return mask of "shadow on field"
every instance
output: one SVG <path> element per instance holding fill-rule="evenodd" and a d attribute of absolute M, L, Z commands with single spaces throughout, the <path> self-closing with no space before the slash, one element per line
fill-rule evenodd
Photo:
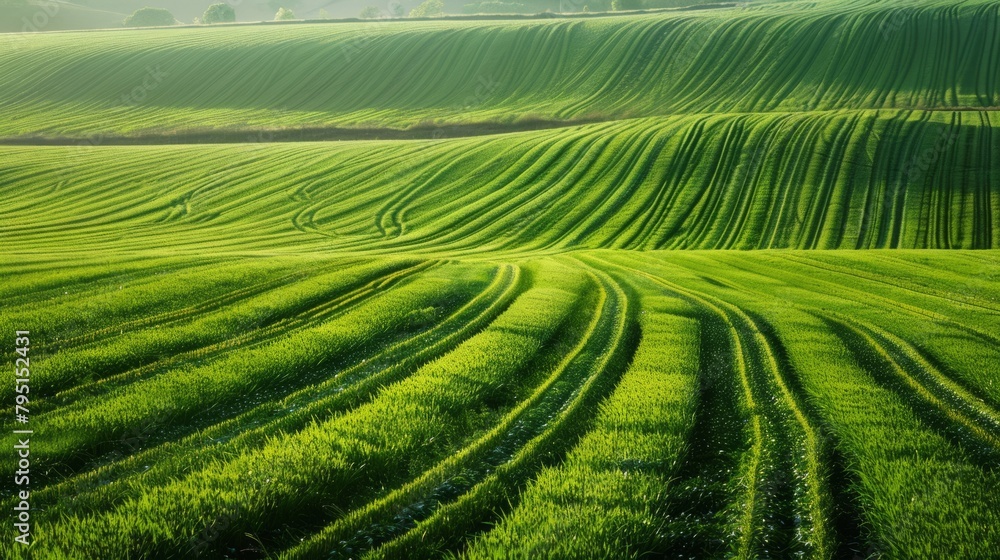
<path fill-rule="evenodd" d="M 403 129 L 385 128 L 360 128 L 314 127 L 272 130 L 213 130 L 173 133 L 149 133 L 130 136 L 105 134 L 97 138 L 41 136 L 37 135 L 6 137 L 0 138 L 0 145 L 27 146 L 142 145 L 257 143 L 286 142 L 384 140 L 410 140 L 460 138 L 560 128 L 604 122 L 604 118 L 583 118 L 571 120 L 526 119 L 511 123 L 484 123 L 450 124 L 437 126 L 421 125 Z"/>

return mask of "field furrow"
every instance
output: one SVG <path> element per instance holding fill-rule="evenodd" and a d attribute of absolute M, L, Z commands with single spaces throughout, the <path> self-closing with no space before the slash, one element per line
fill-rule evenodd
<path fill-rule="evenodd" d="M 372 494 L 360 481 L 374 477 L 388 483 L 390 479 L 402 482 L 428 462 L 446 455 L 451 446 L 469 437 L 463 432 L 491 419 L 490 407 L 503 407 L 504 397 L 496 392 L 506 384 L 530 383 L 530 376 L 522 380 L 515 375 L 520 368 L 527 366 L 570 313 L 576 295 L 563 289 L 552 287 L 530 289 L 484 330 L 462 343 L 456 350 L 428 364 L 403 381 L 387 386 L 372 402 L 276 440 L 272 438 L 262 448 L 221 463 L 211 463 L 202 471 L 171 482 L 157 490 L 158 497 L 146 494 L 96 518 L 66 519 L 66 524 L 84 523 L 112 538 L 116 555 L 140 546 L 143 557 L 158 557 L 200 531 L 184 521 L 196 511 L 210 511 L 217 516 L 238 508 L 241 518 L 213 546 L 223 546 L 247 532 L 258 533 L 259 523 L 293 514 L 301 525 L 325 516 L 315 508 L 331 498 L 344 509 Z M 192 510 L 180 505 L 201 494 L 205 484 L 218 489 L 229 488 L 232 492 L 213 504 L 205 503 L 210 510 Z M 175 536 L 157 539 L 160 507 L 170 503 L 182 508 L 176 517 Z M 316 492 L 304 494 L 285 482 L 274 484 L 286 464 L 299 464 L 297 478 L 317 484 Z M 134 524 L 134 534 L 111 537 L 118 516 L 149 519 L 152 524 Z M 341 460 L 313 462 L 303 471 L 299 457 L 310 456 L 318 446 L 341 454 Z M 509 359 L 501 363 L 483 361 L 480 357 L 493 354 L 505 340 L 516 344 L 503 354 Z M 246 481 L 248 471 L 258 482 L 252 495 L 240 491 L 236 480 Z M 572 274 L 554 284 L 579 290 L 581 278 Z M 456 364 L 478 364 L 479 376 L 473 370 L 457 371 Z M 484 409 L 469 405 L 468 395 L 476 395 Z M 407 455 L 409 468 L 400 469 L 398 458 Z M 390 447 L 372 444 L 371 437 L 382 438 Z M 281 530 L 260 537 L 270 540 L 280 537 Z M 419 422 L 402 421 L 407 410 Z M 558 274 L 560 269 L 550 268 L 542 274 Z M 489 371 L 504 375 L 483 377 Z M 538 306 L 541 301 L 555 305 Z M 424 393 L 430 398 L 415 398 Z"/>
<path fill-rule="evenodd" d="M 902 399 L 910 405 L 918 416 L 925 417 L 945 434 L 971 453 L 985 457 L 984 461 L 996 461 L 1000 454 L 1000 415 L 993 409 L 939 372 L 908 345 L 893 335 L 880 329 L 855 324 L 838 317 L 827 317 L 848 345 L 853 349 L 859 361 L 871 370 L 873 375 L 891 389 L 899 393 Z"/>
<path fill-rule="evenodd" d="M 463 522 L 471 527 L 486 521 L 484 516 L 492 515 L 492 509 L 484 507 L 482 488 L 495 486 L 496 477 L 493 473 L 527 461 L 521 456 L 526 445 L 538 449 L 530 461 L 539 462 L 538 452 L 552 460 L 558 453 L 552 446 L 541 448 L 533 441 L 539 438 L 551 439 L 551 433 L 565 430 L 554 416 L 581 399 L 594 397 L 584 390 L 589 378 L 599 372 L 608 358 L 601 358 L 595 366 L 582 367 L 586 357 L 621 354 L 625 349 L 619 347 L 628 312 L 622 292 L 608 292 L 602 287 L 593 316 L 576 344 L 560 357 L 546 379 L 524 398 L 489 431 L 469 445 L 456 452 L 414 481 L 332 525 L 289 552 L 290 558 L 326 557 L 330 555 L 355 555 L 403 536 L 388 547 L 390 557 L 420 557 L 422 550 L 444 546 L 419 527 L 440 525 L 441 517 L 447 518 L 449 513 L 437 513 L 464 507 Z M 413 539 L 406 536 L 410 532 L 421 535 L 420 540 L 427 544 L 415 546 Z M 493 503 L 497 496 L 485 498 Z M 475 503 L 475 509 L 470 509 L 469 503 Z M 532 471 L 525 470 L 521 477 Z"/>
<path fill-rule="evenodd" d="M 12 377 L 0 385 L 0 508 L 0 558 L 15 560 L 625 559 L 668 558 L 919 560 L 995 558 L 1000 547 L 1000 52 L 1000 3 L 996 0 L 567 0 L 405 0 L 380 6 L 288 2 L 267 22 L 245 21 L 278 8 L 268 1 L 196 6 L 189 0 L 152 0 L 116 29 L 62 30 L 79 17 L 123 20 L 129 0 L 0 0 L 0 355 Z"/>
<path fill-rule="evenodd" d="M 573 444 L 590 426 L 600 403 L 616 386 L 635 350 L 634 311 L 623 288 L 605 273 L 585 267 L 585 271 L 602 289 L 605 296 L 599 321 L 588 326 L 593 334 L 592 348 L 580 345 L 562 359 L 559 366 L 579 377 L 579 384 L 565 384 L 558 393 L 543 396 L 537 406 L 525 411 L 526 421 L 513 427 L 506 437 L 512 441 L 502 442 L 490 451 L 491 457 L 486 463 L 497 462 L 494 469 L 487 468 L 484 476 L 466 481 L 469 471 L 463 471 L 461 476 L 468 489 L 402 535 L 367 554 L 372 558 L 419 558 L 448 551 L 460 551 L 467 546 L 469 536 L 489 530 L 503 513 L 514 509 L 521 498 L 519 494 L 544 467 L 562 460 Z M 510 443 L 519 439 L 520 448 Z"/>
<path fill-rule="evenodd" d="M 742 390 L 742 404 L 749 419 L 750 447 L 741 460 L 737 482 L 741 495 L 732 512 L 740 517 L 734 521 L 733 533 L 740 536 L 732 543 L 734 555 L 745 557 L 771 554 L 774 549 L 799 549 L 803 554 L 830 557 L 837 546 L 829 526 L 829 491 L 823 466 L 823 437 L 810 413 L 805 412 L 802 397 L 792 394 L 792 386 L 779 366 L 772 340 L 765 336 L 757 322 L 739 307 L 653 276 L 633 267 L 633 273 L 644 276 L 690 300 L 725 324 L 734 353 L 733 360 Z"/>
<path fill-rule="evenodd" d="M 243 451 L 264 447 L 274 432 L 292 433 L 303 429 L 318 419 L 330 418 L 370 401 L 383 386 L 399 381 L 425 364 L 449 351 L 492 321 L 510 304 L 522 288 L 520 270 L 511 266 L 499 268 L 493 282 L 480 294 L 430 329 L 388 347 L 381 353 L 345 369 L 323 382 L 303 388 L 281 399 L 262 402 L 250 410 L 207 427 L 180 440 L 155 444 L 152 431 L 139 426 L 127 433 L 123 440 L 129 452 L 117 451 L 104 458 L 102 466 L 42 489 L 39 493 L 42 497 L 70 492 L 75 498 L 58 509 L 69 514 L 105 509 L 125 499 L 141 496 L 143 486 L 161 485 L 181 476 L 195 465 L 206 467 L 218 456 L 234 456 Z"/>
<path fill-rule="evenodd" d="M 415 264 L 403 262 L 383 263 L 373 267 L 347 267 L 347 272 L 341 271 L 293 284 L 291 290 L 275 290 L 261 297 L 237 303 L 217 313 L 202 313 L 192 320 L 190 311 L 184 311 L 189 323 L 175 327 L 156 322 L 147 329 L 124 334 L 123 328 L 113 340 L 87 344 L 81 347 L 63 351 L 46 361 L 37 378 L 45 384 L 45 389 L 36 395 L 36 403 L 42 405 L 41 412 L 48 408 L 47 396 L 57 405 L 105 394 L 121 386 L 159 373 L 179 364 L 209 361 L 230 352 L 246 349 L 309 327 L 342 314 L 368 297 L 434 265 L 433 261 Z"/>
<path fill-rule="evenodd" d="M 611 556 L 625 558 L 664 552 L 668 537 L 663 509 L 670 487 L 669 479 L 681 461 L 692 425 L 697 396 L 698 322 L 682 315 L 691 311 L 676 299 L 647 295 L 639 299 L 645 312 L 638 351 L 619 385 L 602 404 L 593 426 L 580 440 L 562 464 L 544 469 L 524 492 L 519 505 L 493 529 L 472 543 L 465 556 L 472 558 Z M 670 358 L 664 362 L 663 351 L 668 350 Z"/>

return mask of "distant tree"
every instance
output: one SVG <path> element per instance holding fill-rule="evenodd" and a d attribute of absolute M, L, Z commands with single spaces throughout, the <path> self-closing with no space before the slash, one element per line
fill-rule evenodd
<path fill-rule="evenodd" d="M 611 3 L 611 10 L 614 11 L 620 11 L 623 9 L 622 2 L 621 0 L 612 0 Z"/>
<path fill-rule="evenodd" d="M 372 6 L 366 6 L 360 13 L 359 17 L 362 19 L 376 19 L 382 16 L 381 10 L 378 7 Z"/>
<path fill-rule="evenodd" d="M 425 0 L 425 1 L 409 12 L 409 17 L 434 17 L 443 15 L 444 11 L 444 5 L 442 0 Z"/>
<path fill-rule="evenodd" d="M 296 19 L 294 13 L 290 10 L 283 7 L 278 9 L 274 18 L 275 21 L 281 21 L 292 20 Z"/>
<path fill-rule="evenodd" d="M 331 17 L 328 11 L 324 9 L 320 9 L 317 15 L 318 20 L 319 19 L 330 19 Z"/>
<path fill-rule="evenodd" d="M 127 27 L 145 27 L 168 26 L 173 25 L 177 23 L 175 18 L 168 10 L 164 9 L 148 7 L 144 7 L 136 11 L 125 19 L 123 23 Z"/>
<path fill-rule="evenodd" d="M 222 3 L 217 3 L 208 7 L 202 17 L 202 21 L 207 24 L 234 22 L 236 21 L 235 9 L 228 4 Z"/>

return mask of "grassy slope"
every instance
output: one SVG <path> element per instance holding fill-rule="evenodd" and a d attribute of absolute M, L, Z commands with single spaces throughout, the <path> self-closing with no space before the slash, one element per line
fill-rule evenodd
<path fill-rule="evenodd" d="M 158 131 L 336 126 L 403 127 L 432 122 L 503 122 L 535 118 L 564 120 L 705 112 L 786 111 L 876 108 L 979 108 L 1000 106 L 1000 84 L 994 57 L 1000 20 L 996 3 L 964 2 L 910 9 L 874 4 L 833 10 L 825 5 L 773 4 L 754 10 L 713 10 L 660 15 L 550 21 L 378 23 L 161 30 L 1 37 L 15 49 L 0 49 L 0 71 L 6 77 L 0 99 L 10 117 L 0 124 L 0 136 L 122 134 Z"/>
<path fill-rule="evenodd" d="M 9 203 L 0 235 L 17 235 L 33 252 L 67 252 L 82 249 L 144 251 L 166 246 L 182 252 L 308 249 L 427 253 L 496 250 L 519 252 L 611 247 L 635 249 L 694 248 L 996 248 L 1000 242 L 1000 194 L 997 189 L 1000 164 L 991 152 L 1000 143 L 993 112 L 828 111 L 727 116 L 707 115 L 639 120 L 502 136 L 437 141 L 193 146 L 0 148 L 8 163 L 0 172 L 0 191 Z M 67 239 L 63 225 L 72 223 L 75 235 Z"/>
<path fill-rule="evenodd" d="M 5 321 L 36 324 L 33 314 L 47 314 L 33 357 L 46 380 L 33 404 L 38 468 L 51 472 L 32 489 L 46 510 L 37 514 L 39 544 L 31 558 L 57 558 L 100 550 L 103 558 L 157 557 L 197 550 L 218 558 L 227 547 L 266 549 L 295 558 L 316 558 L 343 547 L 385 558 L 420 557 L 470 546 L 473 556 L 536 555 L 548 550 L 573 558 L 594 550 L 720 555 L 727 550 L 758 555 L 773 545 L 821 557 L 869 547 L 893 557 L 982 556 L 995 548 L 1000 479 L 986 466 L 1000 454 L 996 439 L 1000 391 L 988 366 L 1000 358 L 995 252 L 658 252 L 595 251 L 556 258 L 517 260 L 518 275 L 492 263 L 346 263 L 341 258 L 310 255 L 232 260 L 225 269 L 176 258 L 172 264 L 85 280 L 103 265 L 78 265 L 71 293 L 39 291 L 5 310 Z M 637 389 L 654 367 L 679 368 L 671 361 L 652 361 L 650 342 L 668 355 L 698 354 L 694 415 L 639 416 L 617 412 L 666 395 Z M 110 360 L 99 384 L 73 377 L 69 367 L 47 370 L 54 350 L 63 356 L 122 353 L 153 356 L 147 367 Z M 579 532 L 581 549 L 566 539 L 555 549 L 534 520 L 546 500 L 561 513 L 549 528 Z M 152 301 L 141 311 L 95 314 L 81 326 L 73 316 L 145 301 L 136 290 L 159 294 L 188 290 L 188 297 Z M 239 321 L 266 302 L 273 310 L 248 323 L 225 345 L 213 343 L 220 317 Z M 685 446 L 664 439 L 664 464 L 648 456 L 652 426 L 657 434 L 691 434 Z M 185 353 L 155 353 L 160 333 L 184 334 Z M 48 278 L 50 263 L 23 264 L 17 278 Z M 380 289 L 353 288 L 343 281 L 360 274 Z M 230 281 L 248 289 L 213 305 Z M 502 526 L 479 542 L 473 537 L 506 516 Z M 433 413 L 436 422 L 386 422 Z M 642 326 L 639 340 L 625 328 L 634 319 Z M 586 489 L 592 480 L 603 480 L 603 493 Z M 522 512 L 517 489 L 529 486 Z M 213 391 L 190 390 L 211 380 Z M 688 326 L 657 330 L 682 319 Z M 62 394 L 47 388 L 61 378 Z M 631 369 L 621 360 L 636 351 Z"/>
<path fill-rule="evenodd" d="M 689 557 L 769 557 L 776 550 L 811 558 L 881 555 L 892 558 L 987 557 L 1000 547 L 1000 388 L 993 370 L 1000 359 L 1000 260 L 995 251 L 626 251 L 606 249 L 721 248 L 992 248 L 999 242 L 995 116 L 996 103 L 997 11 L 984 4 L 893 5 L 801 3 L 736 12 L 508 23 L 417 23 L 381 27 L 361 43 L 344 42 L 372 27 L 308 26 L 50 35 L 19 42 L 19 54 L 0 54 L 6 135 L 339 125 L 402 126 L 434 118 L 477 121 L 598 116 L 615 122 L 499 136 L 432 141 L 269 144 L 258 130 L 245 145 L 147 146 L 0 147 L 0 192 L 5 204 L 1 328 L 32 328 L 34 452 L 35 545 L 30 558 L 266 557 L 426 558 L 451 553 L 473 557 L 637 557 L 647 552 Z M 145 72 L 169 61 L 168 78 L 142 87 Z M 0 557 L 24 557 L 4 526 Z M 507 77 L 481 96 L 475 91 L 492 72 Z M 135 86 L 144 98 L 120 107 Z M 579 537 L 552 542 L 560 530 Z"/>
<path fill-rule="evenodd" d="M 58 8 L 53 10 L 54 0 L 48 0 L 48 12 L 54 14 L 41 26 L 41 31 L 102 29 L 121 27 L 125 17 L 144 7 L 166 8 L 181 22 L 190 23 L 196 18 L 200 18 L 212 2 L 208 0 L 74 0 L 69 2 L 58 0 Z M 22 32 L 22 17 L 27 16 L 30 21 L 41 9 L 37 0 L 10 0 L 0 3 L 0 32 Z M 300 17 L 315 17 L 322 5 L 327 5 L 327 11 L 337 17 L 356 17 L 362 8 L 354 6 L 355 2 L 330 2 L 326 0 L 286 0 L 277 4 L 296 8 L 295 13 Z M 238 21 L 268 21 L 273 19 L 276 9 L 269 6 L 267 0 L 244 0 L 230 3 L 235 7 Z M 25 7 L 24 3 L 37 5 Z"/>
<path fill-rule="evenodd" d="M 0 33 L 60 31 L 65 30 L 114 28 L 122 27 L 122 23 L 127 14 L 123 11 L 109 10 L 68 3 L 49 2 L 44 5 L 36 5 L 25 2 L 18 5 L 7 5 L 0 1 Z"/>

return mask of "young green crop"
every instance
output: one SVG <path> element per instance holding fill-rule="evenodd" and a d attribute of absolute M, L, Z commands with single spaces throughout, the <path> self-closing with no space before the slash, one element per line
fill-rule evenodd
<path fill-rule="evenodd" d="M 175 28 L 139 31 L 0 35 L 0 201 L 0 336 L 30 329 L 31 349 L 0 343 L 0 358 L 24 377 L 0 389 L 8 449 L 30 434 L 32 548 L 15 544 L 10 522 L 0 532 L 2 558 L 356 558 L 394 560 L 448 557 L 989 558 L 1000 548 L 1000 381 L 1000 208 L 998 135 L 1000 7 L 988 0 L 727 3 L 647 14 Z M 16 512 L 15 479 L 2 476 L 0 506 Z M 18 456 L 5 455 L 0 470 L 16 472 Z"/>
<path fill-rule="evenodd" d="M 356 256 L 363 252 L 449 256 L 493 252 L 547 252 L 583 248 L 667 249 L 721 249 L 988 248 L 1000 246 L 1000 196 L 985 176 L 1000 176 L 1000 161 L 990 156 L 990 147 L 1000 142 L 989 111 L 838 111 L 682 116 L 635 120 L 514 135 L 424 142 L 302 143 L 271 145 L 255 150 L 238 145 L 69 148 L 0 148 L 11 160 L 1 166 L 19 188 L 0 232 L 16 232 L 24 244 L 48 251 L 155 251 L 166 243 L 182 254 L 316 251 Z M 76 157 L 77 165 L 67 172 L 55 157 Z M 138 232 L 125 238 L 113 234 L 124 226 Z M 216 160 L 226 161 L 225 167 L 205 176 Z M 70 239 L 60 233 L 67 226 L 77 233 Z M 919 162 L 927 153 L 933 156 L 924 170 Z M 141 175 L 143 187 L 135 188 L 135 174 Z"/>
<path fill-rule="evenodd" d="M 807 259 L 808 255 L 792 253 L 777 255 L 661 256 L 662 270 L 645 259 L 645 267 L 680 284 L 709 292 L 760 314 L 786 347 L 788 364 L 822 422 L 825 436 L 838 451 L 825 461 L 828 469 L 841 472 L 834 496 L 842 505 L 856 499 L 858 508 L 841 540 L 867 540 L 869 551 L 894 557 L 933 558 L 943 553 L 963 557 L 987 556 L 999 541 L 995 530 L 998 479 L 985 465 L 995 460 L 998 429 L 991 419 L 996 410 L 965 395 L 966 388 L 948 388 L 954 379 L 933 380 L 933 374 L 912 367 L 933 367 L 911 349 L 891 347 L 904 342 L 876 325 L 882 323 L 895 330 L 903 327 L 912 308 L 896 306 L 889 298 L 872 298 L 873 292 L 889 293 L 927 303 L 940 301 L 933 287 L 916 290 L 887 289 L 880 284 L 895 274 L 889 270 L 858 286 L 828 290 L 828 282 L 809 267 L 776 267 L 768 260 Z M 962 276 L 927 268 L 921 273 L 908 275 L 910 285 L 924 285 L 931 277 L 950 276 L 953 284 Z M 945 330 L 960 333 L 964 304 L 948 304 L 944 318 L 958 321 Z M 887 265 L 878 253 L 852 256 L 874 272 Z M 995 352 L 990 346 L 966 343 L 965 351 L 982 358 Z M 921 253 L 902 253 L 896 257 L 905 261 L 929 258 Z M 971 255 L 944 254 L 940 262 L 967 260 Z M 973 302 L 988 305 L 990 290 L 980 294 Z M 844 324 L 843 313 L 870 327 Z M 706 282 L 706 278 L 726 278 L 728 283 Z M 997 257 L 981 257 L 988 263 Z"/>
<path fill-rule="evenodd" d="M 604 557 L 636 557 L 656 552 L 665 539 L 663 509 L 669 478 L 682 457 L 692 425 L 697 396 L 698 322 L 673 313 L 689 311 L 676 300 L 649 296 L 640 300 L 643 309 L 641 342 L 630 366 L 614 393 L 603 404 L 593 426 L 560 466 L 543 470 L 523 494 L 520 504 L 501 524 L 473 544 L 466 555 L 470 558 L 552 557 L 569 558 Z"/>
<path fill-rule="evenodd" d="M 538 366 L 548 376 L 486 433 L 409 484 L 325 528 L 310 539 L 288 551 L 288 559 L 315 558 L 368 551 L 370 556 L 381 558 L 424 557 L 452 543 L 464 533 L 494 518 L 515 499 L 510 490 L 522 487 L 543 465 L 564 453 L 570 441 L 589 425 L 587 419 L 617 380 L 632 350 L 633 336 L 629 324 L 634 314 L 623 289 L 605 274 L 585 269 L 597 288 L 595 314 L 589 311 L 589 300 L 570 317 L 569 337 L 552 347 Z"/>
<path fill-rule="evenodd" d="M 152 377 L 38 416 L 37 422 L 41 429 L 51 429 L 61 436 L 51 438 L 36 448 L 52 464 L 78 464 L 92 454 L 110 451 L 108 444 L 121 446 L 127 444 L 125 437 L 134 426 L 145 426 L 148 432 L 166 426 L 184 432 L 220 414 L 230 415 L 253 403 L 279 396 L 337 370 L 344 362 L 363 359 L 370 351 L 366 347 L 388 340 L 428 320 L 419 318 L 423 310 L 449 305 L 448 300 L 476 285 L 458 281 L 448 273 L 437 270 L 418 277 L 394 290 L 387 290 L 333 318 L 297 332 L 292 331 L 266 344 L 223 355 L 204 364 L 189 362 Z"/>
<path fill-rule="evenodd" d="M 188 134 L 192 143 L 212 138 L 220 130 L 236 141 L 261 142 L 290 129 L 345 129 L 346 137 L 367 137 L 349 129 L 404 129 L 423 126 L 426 138 L 440 125 L 471 125 L 472 130 L 540 121 L 574 121 L 674 114 L 852 109 L 986 108 L 1000 105 L 1000 90 L 989 52 L 995 48 L 997 5 L 989 1 L 946 2 L 922 0 L 889 2 L 770 3 L 753 10 L 724 5 L 717 9 L 616 17 L 482 21 L 377 22 L 71 33 L 0 37 L 13 48 L 0 48 L 0 74 L 8 77 L 0 88 L 0 101 L 15 118 L 0 122 L 0 136 L 69 136 L 99 144 L 113 136 Z M 949 32 L 961 28 L 963 40 L 955 43 Z"/>
<path fill-rule="evenodd" d="M 39 386 L 35 400 L 83 383 L 89 384 L 88 392 L 95 390 L 94 382 L 125 373 L 136 376 L 135 368 L 184 359 L 205 359 L 209 352 L 231 348 L 239 342 L 259 344 L 266 336 L 285 335 L 292 329 L 300 328 L 323 318 L 332 311 L 322 309 L 328 301 L 343 298 L 366 282 L 378 282 L 395 270 L 404 268 L 408 263 L 391 261 L 355 266 L 342 262 L 336 262 L 338 270 L 304 279 L 282 288 L 290 280 L 287 276 L 274 283 L 238 295 L 244 296 L 215 311 L 209 305 L 199 309 L 199 314 L 188 313 L 170 324 L 161 317 L 149 328 L 139 330 L 137 325 L 122 325 L 115 337 L 72 348 L 64 348 L 47 359 L 34 377 Z M 189 355 L 175 355 L 186 351 L 193 352 Z"/>
<path fill-rule="evenodd" d="M 16 325 L 35 324 L 38 339 L 45 342 L 41 351 L 96 339 L 101 334 L 117 334 L 137 327 L 136 318 L 148 323 L 197 314 L 214 303 L 217 298 L 283 278 L 287 280 L 295 271 L 289 268 L 291 263 L 278 260 L 249 267 L 246 262 L 236 259 L 232 262 L 187 260 L 175 266 L 163 266 L 140 276 L 119 278 L 118 282 L 102 281 L 96 289 L 88 289 L 70 280 L 60 279 L 52 290 L 38 292 L 33 300 L 5 306 L 0 326 L 6 330 L 15 330 Z M 21 287 L 26 292 L 32 288 Z"/>
<path fill-rule="evenodd" d="M 447 452 L 448 448 L 469 435 L 465 432 L 490 417 L 489 403 L 503 397 L 498 393 L 505 385 L 518 383 L 517 374 L 557 331 L 578 297 L 572 292 L 581 288 L 581 280 L 559 270 L 550 287 L 534 288 L 522 296 L 487 329 L 470 339 L 453 352 L 428 365 L 408 379 L 386 388 L 374 402 L 325 422 L 310 425 L 297 434 L 272 440 L 264 449 L 207 467 L 203 472 L 172 483 L 118 507 L 116 512 L 95 518 L 68 519 L 52 530 L 51 548 L 34 552 L 39 555 L 55 555 L 87 544 L 70 539 L 88 538 L 78 531 L 87 525 L 108 540 L 102 547 L 112 555 L 161 553 L 168 542 L 196 537 L 196 526 L 185 522 L 239 511 L 239 525 L 256 532 L 269 520 L 281 518 L 281 511 L 297 512 L 323 497 L 348 505 L 365 480 L 405 479 L 412 469 Z M 166 508 L 175 509 L 177 522 L 169 529 L 160 523 Z M 338 455 L 319 461 L 307 458 L 319 448 Z M 235 525 L 219 544 L 238 537 Z M 123 523 L 130 527 L 123 535 Z"/>
<path fill-rule="evenodd" d="M 45 487 L 34 495 L 39 499 L 53 504 L 49 511 L 54 515 L 100 512 L 126 499 L 140 496 L 146 487 L 161 485 L 190 471 L 195 464 L 207 464 L 215 457 L 246 452 L 266 445 L 271 434 L 278 432 L 291 433 L 302 429 L 313 422 L 334 416 L 372 399 L 384 385 L 403 379 L 431 360 L 444 354 L 495 319 L 523 289 L 521 271 L 516 267 L 506 266 L 494 269 L 487 267 L 466 271 L 463 275 L 468 283 L 483 274 L 494 278 L 482 292 L 426 330 L 412 332 L 407 338 L 382 348 L 377 354 L 318 383 L 304 387 L 282 398 L 263 402 L 243 413 L 223 420 L 186 437 L 139 450 L 139 446 L 149 442 L 155 433 L 137 429 L 128 435 L 134 445 L 132 454 L 116 453 L 103 466 Z M 58 499 L 72 494 L 72 501 Z"/>

